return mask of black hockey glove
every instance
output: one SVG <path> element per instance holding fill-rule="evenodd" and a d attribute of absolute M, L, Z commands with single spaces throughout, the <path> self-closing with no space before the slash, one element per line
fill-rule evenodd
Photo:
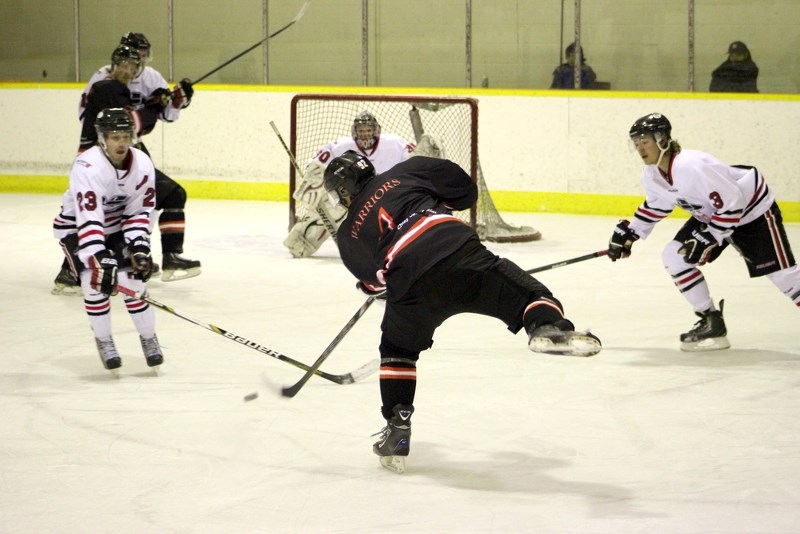
<path fill-rule="evenodd" d="M 148 240 L 144 238 L 140 238 L 133 242 L 129 247 L 132 270 L 132 277 L 146 282 L 150 279 L 153 269 L 153 262 L 150 250 L 150 244 Z"/>
<path fill-rule="evenodd" d="M 608 256 L 611 261 L 615 261 L 621 258 L 626 258 L 630 256 L 632 245 L 639 237 L 629 227 L 630 222 L 627 220 L 621 220 L 614 229 L 612 236 L 609 242 Z"/>
<path fill-rule="evenodd" d="M 373 297 L 379 300 L 385 300 L 387 296 L 385 286 L 375 286 L 361 281 L 357 281 L 356 287 L 365 294 L 369 296 Z"/>
<path fill-rule="evenodd" d="M 92 288 L 99 292 L 110 296 L 117 294 L 117 269 L 118 265 L 117 261 L 108 250 L 103 250 L 89 258 L 88 262 L 90 270 L 90 284 Z"/>
<path fill-rule="evenodd" d="M 702 266 L 708 262 L 713 251 L 718 245 L 716 239 L 704 228 L 692 230 L 690 238 L 684 241 L 683 245 L 679 251 L 683 256 L 685 262 Z"/>
<path fill-rule="evenodd" d="M 173 107 L 183 109 L 189 106 L 194 93 L 193 84 L 188 78 L 184 78 L 175 86 L 172 95 L 172 103 Z"/>
<path fill-rule="evenodd" d="M 166 88 L 158 87 L 145 102 L 145 107 L 151 108 L 156 110 L 159 112 L 163 111 L 169 104 L 172 99 L 172 93 Z"/>

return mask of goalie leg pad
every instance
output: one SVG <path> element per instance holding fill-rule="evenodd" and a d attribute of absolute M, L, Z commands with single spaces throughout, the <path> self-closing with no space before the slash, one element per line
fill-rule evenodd
<path fill-rule="evenodd" d="M 293 257 L 300 258 L 309 257 L 317 251 L 330 234 L 320 214 L 316 211 L 309 211 L 302 219 L 296 222 L 283 243 L 289 250 Z M 344 219 L 347 213 L 347 209 L 339 206 L 332 206 L 327 202 L 322 202 L 316 207 L 324 211 L 335 231 Z"/>

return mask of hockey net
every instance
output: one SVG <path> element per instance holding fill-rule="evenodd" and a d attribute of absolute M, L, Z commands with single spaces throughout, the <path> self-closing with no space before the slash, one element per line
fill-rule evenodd
<path fill-rule="evenodd" d="M 504 221 L 496 209 L 483 175 L 478 158 L 478 108 L 476 99 L 455 97 L 311 94 L 298 94 L 292 99 L 291 111 L 290 149 L 301 169 L 327 143 L 337 138 L 350 135 L 353 121 L 357 115 L 366 112 L 375 115 L 383 132 L 396 134 L 411 142 L 417 141 L 423 133 L 429 133 L 438 138 L 443 146 L 444 156 L 460 165 L 477 182 L 479 193 L 478 200 L 472 209 L 456 213 L 474 226 L 482 240 L 501 242 L 525 242 L 540 239 L 540 233 L 531 227 L 512 225 Z M 300 180 L 293 165 L 290 165 L 290 200 L 289 229 L 303 213 L 303 206 L 296 206 L 292 193 Z"/>

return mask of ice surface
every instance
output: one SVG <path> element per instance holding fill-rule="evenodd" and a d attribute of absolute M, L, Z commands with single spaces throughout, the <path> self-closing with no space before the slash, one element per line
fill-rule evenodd
<path fill-rule="evenodd" d="M 765 279 L 749 280 L 744 263 L 732 249 L 705 270 L 715 299 L 724 298 L 731 350 L 694 355 L 678 351 L 678 336 L 697 320 L 660 266 L 660 249 L 683 221 L 666 219 L 648 240 L 636 242 L 632 258 L 615 263 L 599 258 L 536 275 L 560 298 L 578 328 L 590 327 L 604 342 L 604 351 L 592 358 L 553 357 L 529 353 L 523 334 L 512 336 L 499 321 L 475 316 L 454 317 L 437 331 L 435 347 L 420 357 L 411 454 L 401 477 L 381 468 L 371 450 L 373 433 L 382 428 L 377 375 L 355 385 L 339 385 L 314 377 L 294 400 L 281 399 L 275 390 L 300 378 L 302 371 L 157 309 L 157 330 L 166 358 L 158 378 L 146 367 L 136 332 L 118 296 L 114 300 L 114 332 L 124 363 L 118 380 L 101 368 L 81 299 L 49 294 L 62 257 L 50 229 L 61 197 L 48 195 L 0 194 L 1 273 L 0 372 L 0 531 L 80 533 L 404 532 L 667 533 L 800 533 L 800 316 L 794 305 Z M 282 245 L 287 228 L 286 204 L 189 200 L 185 256 L 203 261 L 203 275 L 186 281 L 149 283 L 150 295 L 183 314 L 223 328 L 310 365 L 364 301 L 329 241 L 313 259 L 293 260 Z M 540 242 L 489 246 L 527 269 L 604 249 L 616 218 L 506 213 L 508 222 L 532 225 L 544 234 Z M 382 303 L 372 307 L 322 367 L 330 373 L 346 373 L 377 357 Z M 800 252 L 800 225 L 786 226 L 796 252 Z M 244 403 L 243 396 L 256 390 L 260 398 Z"/>

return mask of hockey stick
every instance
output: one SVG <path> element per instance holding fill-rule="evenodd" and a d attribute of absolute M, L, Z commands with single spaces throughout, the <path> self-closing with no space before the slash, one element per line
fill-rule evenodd
<path fill-rule="evenodd" d="M 363 315 L 375 300 L 375 297 L 370 296 L 351 318 L 320 356 L 312 365 L 298 382 L 291 386 L 282 388 L 282 395 L 290 398 L 294 397 L 311 377 L 313 375 L 317 373 L 320 366 L 328 357 L 335 348 Z"/>
<path fill-rule="evenodd" d="M 138 293 L 127 287 L 120 285 L 116 285 L 117 290 L 125 295 L 145 302 L 180 318 L 197 325 L 254 350 L 282 361 L 338 384 L 352 384 L 374 373 L 378 367 L 378 360 L 373 360 L 353 371 L 342 375 L 335 375 L 319 370 L 317 366 L 312 368 L 300 362 L 241 336 L 212 324 L 202 322 L 191 318 L 177 311 L 172 308 L 153 299 L 146 294 Z"/>
<path fill-rule="evenodd" d="M 592 253 L 551 264 L 527 270 L 524 272 L 531 274 L 553 269 L 599 257 L 605 256 L 608 254 L 608 250 L 601 250 Z"/>
<path fill-rule="evenodd" d="M 291 151 L 285 142 L 274 121 L 270 121 L 270 124 L 281 144 L 288 155 L 296 171 L 302 180 L 304 179 L 304 173 L 300 168 L 293 153 Z M 334 241 L 338 243 L 337 230 L 325 211 L 321 207 L 317 207 L 315 210 L 320 217 L 326 229 Z"/>
<path fill-rule="evenodd" d="M 279 29 L 230 59 L 214 69 L 192 82 L 192 84 L 197 84 L 228 65 L 238 59 L 267 41 L 275 37 L 299 21 L 302 17 L 310 4 L 311 0 L 307 0 L 303 5 L 295 17 L 288 23 Z"/>

